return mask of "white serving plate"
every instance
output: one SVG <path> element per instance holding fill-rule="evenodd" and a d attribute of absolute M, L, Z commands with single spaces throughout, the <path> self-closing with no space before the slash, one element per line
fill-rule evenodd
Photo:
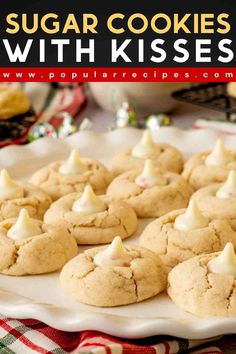
<path fill-rule="evenodd" d="M 6 316 L 20 319 L 25 318 L 34 318 L 42 321 L 51 326 L 61 330 L 76 331 L 89 329 L 102 331 L 117 336 L 129 338 L 136 338 L 163 334 L 192 339 L 202 339 L 230 333 L 236 333 L 236 318 L 198 318 L 182 311 L 170 300 L 166 294 L 162 294 L 142 303 L 114 308 L 97 308 L 84 305 L 74 301 L 61 290 L 58 279 L 58 273 L 40 276 L 14 277 L 0 275 L 0 312 Z M 24 146 L 10 146 L 0 150 L 0 168 L 6 167 L 14 177 L 24 179 L 37 169 L 51 161 L 65 158 L 73 147 L 79 148 L 82 156 L 89 156 L 100 160 L 108 166 L 112 156 L 121 149 L 134 145 L 141 136 L 141 131 L 133 129 L 123 129 L 102 134 L 91 132 L 79 132 L 63 141 L 46 138 Z M 201 150 L 208 149 L 212 147 L 218 137 L 222 136 L 228 147 L 236 147 L 235 137 L 205 130 L 185 131 L 170 127 L 158 130 L 154 135 L 156 140 L 170 143 L 180 149 L 186 157 Z M 132 238 L 124 242 L 137 242 L 138 236 L 149 220 L 140 221 L 139 230 Z"/>

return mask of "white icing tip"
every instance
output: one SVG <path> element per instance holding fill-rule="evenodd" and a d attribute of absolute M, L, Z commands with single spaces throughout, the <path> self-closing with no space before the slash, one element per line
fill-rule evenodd
<path fill-rule="evenodd" d="M 151 132 L 149 131 L 151 130 L 146 130 L 143 134 L 142 138 L 141 139 L 141 143 L 144 145 L 153 145 L 154 143 Z"/>
<path fill-rule="evenodd" d="M 153 162 L 151 161 L 153 160 L 146 160 L 144 165 L 143 174 L 143 175 L 148 176 L 153 175 L 153 176 L 157 175 L 157 168 L 155 167 Z"/>
<path fill-rule="evenodd" d="M 30 217 L 26 209 L 21 209 L 21 210 L 15 224 L 8 230 L 7 236 L 15 240 L 22 239 L 35 236 L 41 234 L 42 232 L 38 222 Z"/>
<path fill-rule="evenodd" d="M 226 148 L 223 141 L 219 139 L 220 140 L 217 140 L 216 144 L 213 150 L 208 156 L 205 161 L 206 165 L 223 165 L 235 160 L 235 159 L 231 151 L 226 149 Z"/>
<path fill-rule="evenodd" d="M 72 207 L 73 211 L 81 214 L 82 215 L 88 215 L 90 214 L 102 212 L 106 210 L 107 208 L 106 204 L 102 201 L 102 199 L 95 194 L 91 186 L 87 185 L 84 190 L 83 194 L 82 195 L 79 199 L 75 201 Z"/>
<path fill-rule="evenodd" d="M 196 201 L 192 199 L 191 199 L 187 208 L 184 214 L 179 215 L 176 219 L 174 225 L 174 229 L 184 231 L 198 229 L 206 227 L 209 225 L 209 221 L 201 212 L 197 205 Z"/>
<path fill-rule="evenodd" d="M 8 172 L 6 169 L 2 169 L 0 173 L 0 179 L 3 180 L 8 181 L 12 181 Z"/>
<path fill-rule="evenodd" d="M 94 263 L 98 266 L 117 266 L 126 267 L 130 265 L 131 258 L 123 245 L 122 240 L 119 236 L 116 236 L 113 240 L 111 244 L 104 250 L 98 253 L 97 254 L 94 258 Z"/>
<path fill-rule="evenodd" d="M 2 169 L 0 173 L 0 199 L 4 200 L 7 199 L 11 199 L 22 198 L 24 195 L 24 189 L 13 180 L 6 169 Z"/>
<path fill-rule="evenodd" d="M 166 185 L 167 181 L 166 178 L 163 177 L 159 170 L 154 164 L 152 160 L 146 160 L 144 166 L 143 170 L 141 175 L 137 176 L 136 180 L 135 178 L 135 183 L 141 187 L 144 188 L 148 188 L 152 187 L 156 185 Z"/>
<path fill-rule="evenodd" d="M 153 140 L 151 133 L 149 130 L 144 131 L 144 132 L 140 141 L 132 150 L 132 155 L 135 157 L 143 158 L 147 158 L 151 156 L 158 156 L 160 153 L 161 152 L 159 147 L 155 143 Z"/>
<path fill-rule="evenodd" d="M 10 176 L 7 170 L 6 169 L 2 169 L 0 173 L 0 182 L 1 186 L 10 186 L 14 184 L 14 182 Z"/>
<path fill-rule="evenodd" d="M 65 164 L 64 164 L 59 168 L 59 172 L 66 175 L 84 173 L 88 169 L 81 159 L 79 151 L 75 149 L 73 149 L 70 154 L 68 159 Z"/>
<path fill-rule="evenodd" d="M 224 248 L 223 250 L 218 257 L 212 259 L 208 264 L 208 268 L 211 273 L 219 274 L 232 275 L 236 280 L 236 257 L 233 244 L 231 243 L 227 243 Z"/>
<path fill-rule="evenodd" d="M 224 184 L 219 188 L 216 194 L 216 197 L 224 199 L 232 197 L 236 197 L 236 171 L 232 170 L 231 170 L 228 175 L 228 177 Z"/>

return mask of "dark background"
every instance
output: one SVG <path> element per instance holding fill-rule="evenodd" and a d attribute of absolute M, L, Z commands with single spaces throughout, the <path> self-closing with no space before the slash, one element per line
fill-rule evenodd
<path fill-rule="evenodd" d="M 159 67 L 206 67 L 210 66 L 215 67 L 236 67 L 236 23 L 235 19 L 236 9 L 236 1 L 218 0 L 195 1 L 187 0 L 159 0 L 155 1 L 147 0 L 128 0 L 110 1 L 110 5 L 108 9 L 109 3 L 96 0 L 59 0 L 55 1 L 49 0 L 1 0 L 0 23 L 0 31 L 1 35 L 0 44 L 0 66 L 37 67 L 35 66 L 60 67 L 113 67 L 156 67 L 157 65 L 149 60 L 153 53 L 149 43 L 156 38 L 163 38 L 166 42 L 163 48 L 167 53 L 167 57 L 164 63 L 158 64 Z M 122 35 L 117 35 L 110 33 L 106 26 L 107 19 L 111 13 L 120 12 L 129 15 L 137 12 L 142 13 L 151 19 L 154 14 L 162 12 L 170 15 L 174 13 L 179 13 L 179 15 L 187 13 L 215 13 L 216 16 L 223 12 L 230 14 L 231 32 L 225 35 L 215 34 L 184 34 L 186 33 L 173 34 L 171 30 L 168 34 L 158 35 L 151 30 L 147 30 L 144 34 L 137 35 L 133 34 L 128 31 Z M 5 32 L 6 26 L 6 15 L 11 12 L 18 13 L 34 13 L 45 14 L 50 12 L 58 14 L 62 24 L 63 24 L 68 13 L 74 12 L 82 29 L 81 16 L 82 13 L 94 13 L 98 18 L 99 22 L 97 28 L 98 34 L 94 35 L 88 34 L 75 34 L 71 31 L 64 35 L 60 33 L 52 35 L 46 34 L 38 29 L 36 34 L 28 35 L 22 32 L 14 35 L 10 35 Z M 13 49 L 18 42 L 23 49 L 27 39 L 31 38 L 35 41 L 32 46 L 26 63 L 10 63 L 2 42 L 3 38 L 9 39 Z M 111 63 L 110 59 L 111 55 L 110 50 L 112 38 L 117 39 L 121 42 L 128 37 L 135 41 L 127 47 L 126 53 L 132 58 L 132 63 L 125 63 L 122 59 L 117 63 Z M 88 43 L 88 39 L 95 38 L 95 63 L 88 63 L 88 55 L 83 55 L 83 63 L 76 63 L 75 58 L 75 38 L 81 38 L 85 47 Z M 195 63 L 195 38 L 204 38 L 212 40 L 212 51 L 211 55 L 212 59 L 212 63 Z M 218 49 L 218 42 L 225 37 L 233 40 L 231 48 L 235 53 L 235 58 L 229 64 L 224 64 L 217 61 L 217 57 L 221 54 Z M 189 61 L 181 65 L 173 61 L 175 53 L 173 47 L 173 42 L 180 38 L 188 39 L 188 44 L 186 48 L 190 53 Z M 64 54 L 64 63 L 57 63 L 57 46 L 50 44 L 50 39 L 66 38 L 71 39 L 71 45 L 66 47 Z M 137 39 L 145 38 L 145 63 L 138 63 L 137 58 Z M 39 58 L 38 39 L 42 38 L 47 40 L 46 53 L 46 63 L 39 63 Z M 186 24 L 191 23 L 190 19 Z"/>

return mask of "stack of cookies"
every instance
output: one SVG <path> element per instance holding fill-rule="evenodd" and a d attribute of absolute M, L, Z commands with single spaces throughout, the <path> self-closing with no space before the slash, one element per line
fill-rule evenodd
<path fill-rule="evenodd" d="M 14 181 L 6 170 L 2 170 L 0 176 L 0 245 L 4 250 L 0 263 L 0 273 L 18 276 L 22 275 L 47 273 L 60 270 L 60 282 L 63 290 L 78 301 L 93 306 L 106 307 L 126 305 L 139 302 L 166 291 L 174 302 L 183 309 L 199 316 L 236 316 L 236 230 L 236 152 L 227 149 L 222 141 L 218 141 L 212 151 L 203 152 L 191 157 L 185 164 L 181 152 L 169 145 L 155 142 L 150 131 L 144 131 L 141 141 L 135 146 L 119 153 L 113 158 L 110 171 L 101 163 L 90 158 L 81 157 L 77 150 L 72 150 L 66 161 L 53 162 L 33 174 L 28 183 Z M 152 218 L 139 237 L 139 245 L 127 245 L 123 241 L 136 233 L 140 218 Z M 79 245 L 96 247 L 79 252 Z"/>

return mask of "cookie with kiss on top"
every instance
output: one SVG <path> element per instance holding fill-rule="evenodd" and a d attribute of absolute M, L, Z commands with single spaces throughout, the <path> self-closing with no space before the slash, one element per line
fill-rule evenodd
<path fill-rule="evenodd" d="M 2 170 L 0 173 L 0 221 L 6 219 L 16 217 L 18 216 L 21 209 L 26 208 L 31 217 L 38 219 L 42 219 L 45 212 L 48 208 L 52 202 L 50 196 L 45 192 L 39 188 L 29 183 L 17 181 L 14 181 L 6 170 Z"/>
<path fill-rule="evenodd" d="M 107 192 L 107 194 L 116 200 L 122 200 L 128 203 L 135 211 L 138 217 L 158 217 L 172 210 L 186 207 L 193 192 L 192 188 L 180 175 L 169 172 L 164 172 L 154 165 L 153 160 L 146 160 L 144 167 L 144 169 L 136 169 L 125 173 L 115 178 L 109 186 Z"/>
<path fill-rule="evenodd" d="M 236 170 L 236 151 L 229 150 L 225 147 L 223 142 L 220 140 L 218 140 L 213 150 L 209 151 L 201 152 L 191 157 L 185 164 L 184 169 L 182 175 L 195 189 L 199 189 L 214 183 L 219 183 L 223 182 L 227 179 L 228 173 L 232 170 Z"/>
<path fill-rule="evenodd" d="M 53 225 L 60 223 L 67 228 L 70 233 L 76 240 L 78 244 L 101 244 L 111 242 L 118 233 L 122 238 L 126 238 L 132 235 L 137 230 L 137 217 L 134 211 L 128 204 L 121 201 L 113 201 L 108 195 L 96 196 L 91 186 L 86 186 L 83 193 L 73 193 L 63 197 L 53 203 L 45 215 L 44 219 L 46 223 Z"/>
<path fill-rule="evenodd" d="M 236 230 L 236 171 L 233 170 L 229 172 L 227 180 L 222 184 L 213 184 L 203 188 L 194 193 L 192 198 L 196 201 L 200 209 L 207 217 L 212 218 L 223 219 L 228 220 L 234 230 Z"/>
<path fill-rule="evenodd" d="M 21 209 L 18 219 L 13 218 L 4 220 L 0 224 L 0 249 L 1 253 L 0 262 L 0 273 L 4 274 L 17 276 L 48 273 L 61 269 L 69 260 L 78 254 L 78 249 L 75 241 L 65 228 L 45 224 L 41 221 L 31 218 L 30 217 L 26 209 Z"/>
<path fill-rule="evenodd" d="M 181 262 L 200 254 L 221 251 L 227 242 L 231 242 L 236 248 L 236 233 L 231 227 L 227 220 L 217 219 L 209 219 L 202 214 L 194 200 L 191 200 L 187 209 L 175 210 L 155 220 L 148 225 L 143 232 L 140 238 L 140 245 L 149 249 L 158 254 L 162 261 L 168 268 L 172 268 Z"/>
<path fill-rule="evenodd" d="M 72 151 L 67 161 L 62 161 L 54 162 L 35 172 L 29 182 L 40 187 L 48 193 L 54 201 L 65 195 L 75 192 L 82 192 L 87 184 L 90 184 L 93 188 L 96 194 L 104 194 L 108 186 L 112 179 L 112 175 L 101 163 L 95 160 L 86 158 L 81 158 L 77 150 L 72 150 Z"/>
<path fill-rule="evenodd" d="M 158 256 L 146 249 L 137 246 L 123 245 L 120 237 L 115 237 L 113 241 L 109 246 L 93 248 L 88 250 L 76 257 L 64 266 L 60 275 L 60 282 L 63 289 L 71 296 L 75 299 L 83 303 L 100 307 L 111 307 L 125 305 L 139 302 L 156 295 L 166 289 L 166 285 L 167 275 L 161 262 Z"/>
<path fill-rule="evenodd" d="M 177 173 L 181 173 L 183 168 L 183 157 L 181 153 L 175 148 L 168 144 L 162 143 L 155 143 L 152 137 L 151 132 L 147 130 L 143 134 L 141 141 L 137 145 L 132 148 L 128 149 L 117 154 L 112 160 L 112 171 L 115 176 L 117 176 L 125 172 L 135 169 L 141 168 L 144 166 L 145 160 L 149 159 L 153 161 L 154 165 L 164 170 Z"/>
<path fill-rule="evenodd" d="M 169 273 L 168 282 L 168 293 L 171 298 L 180 308 L 197 316 L 205 317 L 216 316 L 236 316 L 236 257 L 233 245 L 228 242 L 222 252 L 201 255 L 188 260 L 178 265 Z"/>

